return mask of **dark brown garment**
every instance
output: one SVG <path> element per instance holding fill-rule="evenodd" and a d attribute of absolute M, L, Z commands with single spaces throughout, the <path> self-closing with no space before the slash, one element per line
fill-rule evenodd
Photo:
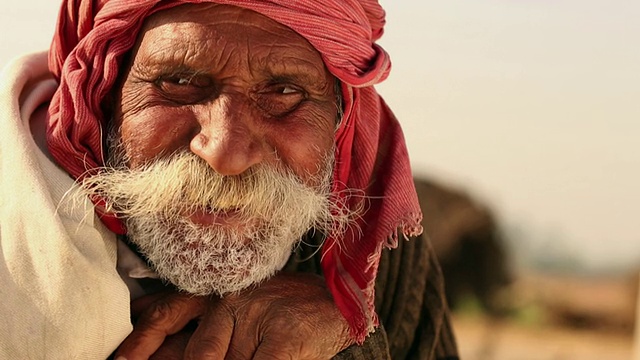
<path fill-rule="evenodd" d="M 458 359 L 456 346 L 450 322 L 448 309 L 445 298 L 443 277 L 429 241 L 422 236 L 408 241 L 400 241 L 396 249 L 383 251 L 376 282 L 376 309 L 382 325 L 374 333 L 370 335 L 362 346 L 352 346 L 339 354 L 333 359 L 346 360 L 403 359 L 448 360 Z M 287 263 L 286 271 L 311 272 L 320 274 L 320 236 L 306 238 L 298 248 L 295 256 Z"/>

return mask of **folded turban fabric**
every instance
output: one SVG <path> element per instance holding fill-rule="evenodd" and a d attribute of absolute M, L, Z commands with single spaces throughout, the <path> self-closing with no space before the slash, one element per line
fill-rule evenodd
<path fill-rule="evenodd" d="M 359 228 L 352 228 L 341 238 L 328 238 L 322 249 L 322 266 L 327 285 L 338 307 L 349 323 L 352 337 L 360 343 L 379 324 L 374 307 L 374 288 L 379 259 L 383 246 L 395 247 L 399 237 L 419 236 L 421 215 L 416 195 L 403 134 L 395 117 L 372 86 L 387 78 L 391 66 L 388 54 L 375 42 L 383 33 L 385 13 L 376 0 L 216 0 L 212 1 L 198 0 L 167 1 L 151 0 L 64 0 L 49 55 L 49 67 L 60 83 L 50 105 L 47 140 L 50 152 L 61 166 L 73 177 L 80 180 L 97 172 L 104 163 L 103 134 L 107 121 L 100 105 L 111 91 L 122 68 L 124 55 L 132 48 L 145 18 L 155 12 L 182 4 L 210 2 L 232 5 L 256 11 L 292 29 L 305 38 L 320 52 L 327 68 L 342 84 L 344 115 L 335 137 L 336 149 L 333 188 L 336 194 L 344 194 L 346 189 L 355 189 L 364 193 L 367 200 L 367 210 L 358 222 Z M 115 233 L 127 232 L 115 215 L 102 212 L 103 222 Z M 346 198 L 348 208 L 356 208 L 362 205 L 362 197 Z M 101 212 L 101 202 L 97 200 L 97 212 Z"/>

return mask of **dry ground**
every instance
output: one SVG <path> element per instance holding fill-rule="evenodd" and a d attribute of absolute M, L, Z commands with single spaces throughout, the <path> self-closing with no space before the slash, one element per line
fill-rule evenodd
<path fill-rule="evenodd" d="M 515 311 L 509 316 L 501 319 L 491 318 L 481 312 L 463 308 L 452 316 L 462 360 L 631 360 L 634 348 L 633 338 L 638 289 L 637 273 L 611 278 L 593 278 L 528 274 L 521 276 L 506 295 Z"/>
<path fill-rule="evenodd" d="M 627 360 L 631 359 L 633 344 L 633 338 L 631 334 L 624 332 L 585 330 L 577 330 L 564 327 L 547 325 L 526 325 L 510 320 L 494 320 L 478 315 L 454 315 L 453 321 L 460 353 L 462 360 Z"/>

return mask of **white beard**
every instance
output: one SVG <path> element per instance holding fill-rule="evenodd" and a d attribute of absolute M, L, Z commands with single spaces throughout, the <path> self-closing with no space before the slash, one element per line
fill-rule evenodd
<path fill-rule="evenodd" d="M 170 225 L 155 216 L 131 218 L 127 223 L 131 239 L 154 266 L 159 275 L 184 291 L 199 295 L 203 295 L 215 293 L 220 295 L 241 290 L 253 284 L 258 283 L 270 277 L 285 264 L 295 245 L 311 224 L 307 223 L 303 228 L 293 229 L 291 223 L 250 225 L 239 229 L 218 225 L 206 227 L 194 224 L 186 218 Z"/>
<path fill-rule="evenodd" d="M 276 170 L 258 164 L 245 175 L 225 177 L 218 174 L 193 153 L 184 152 L 165 160 L 158 160 L 140 169 L 107 169 L 85 181 L 83 186 L 90 196 L 102 196 L 116 212 L 125 218 L 129 236 L 151 263 L 159 276 L 185 291 L 198 295 L 216 294 L 221 295 L 238 291 L 267 279 L 283 266 L 301 237 L 312 228 L 327 234 L 342 232 L 352 217 L 331 200 L 330 185 L 332 158 L 328 159 L 315 182 L 321 184 L 310 188 L 290 172 Z M 240 218 L 231 225 L 202 225 L 191 222 L 188 216 L 194 212 L 213 212 L 217 210 L 232 210 Z"/>

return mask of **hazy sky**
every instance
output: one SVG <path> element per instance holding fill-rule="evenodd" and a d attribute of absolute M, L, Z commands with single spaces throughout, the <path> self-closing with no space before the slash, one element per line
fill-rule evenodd
<path fill-rule="evenodd" d="M 393 58 L 394 70 L 389 81 L 379 87 L 404 125 L 415 172 L 452 180 L 473 191 L 494 204 L 508 225 L 522 227 L 530 231 L 532 240 L 550 248 L 576 248 L 577 255 L 590 261 L 607 263 L 640 259 L 640 23 L 640 1 L 609 1 L 459 0 L 411 2 L 386 0 L 388 28 L 382 42 Z M 566 245 L 559 246 L 549 243 L 558 240 L 568 241 Z"/>
<path fill-rule="evenodd" d="M 597 264 L 611 264 L 640 260 L 640 85 L 640 1 L 605 0 L 459 0 L 431 1 L 383 0 L 388 15 L 386 32 L 381 42 L 392 56 L 394 66 L 391 77 L 378 88 L 403 124 L 415 172 L 450 181 L 486 200 L 497 210 L 505 226 L 523 228 L 527 233 L 525 240 L 550 249 L 574 249 L 578 257 Z M 10 58 L 26 51 L 46 48 L 50 41 L 58 6 L 55 0 L 23 0 L 6 3 L 0 16 L 0 66 Z"/>

